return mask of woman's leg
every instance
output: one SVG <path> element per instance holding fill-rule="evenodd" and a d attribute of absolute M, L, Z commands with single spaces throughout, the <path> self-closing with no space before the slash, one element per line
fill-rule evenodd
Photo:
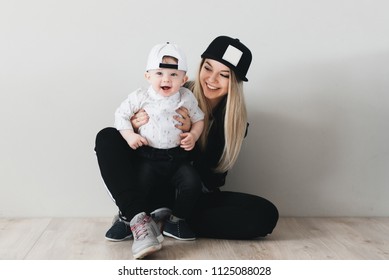
<path fill-rule="evenodd" d="M 269 201 L 261 197 L 242 193 L 222 191 L 224 192 L 204 193 L 197 202 L 192 218 L 189 220 L 189 224 L 199 237 L 205 237 L 225 239 L 249 239 L 266 236 L 272 232 L 276 225 L 279 216 L 277 208 Z"/>
<path fill-rule="evenodd" d="M 101 174 L 104 181 L 116 204 L 119 208 L 120 212 L 130 220 L 133 215 L 128 213 L 134 213 L 142 205 L 143 201 L 139 198 L 136 181 L 137 177 L 136 164 L 137 156 L 118 131 L 114 128 L 105 128 L 98 133 L 96 137 L 96 144 L 95 149 Z"/>

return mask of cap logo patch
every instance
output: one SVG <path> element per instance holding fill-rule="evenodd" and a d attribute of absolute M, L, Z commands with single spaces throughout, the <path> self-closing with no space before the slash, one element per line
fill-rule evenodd
<path fill-rule="evenodd" d="M 231 45 L 229 45 L 224 54 L 222 58 L 223 60 L 227 61 L 232 64 L 232 65 L 237 66 L 243 54 L 243 52 L 235 47 Z"/>

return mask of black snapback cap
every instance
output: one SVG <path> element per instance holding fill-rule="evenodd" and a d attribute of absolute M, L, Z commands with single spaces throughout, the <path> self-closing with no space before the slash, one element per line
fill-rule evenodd
<path fill-rule="evenodd" d="M 252 60 L 252 55 L 250 50 L 238 39 L 234 39 L 230 37 L 226 36 L 219 36 L 213 40 L 201 56 L 203 58 L 207 58 L 215 60 L 227 66 L 233 70 L 237 77 L 243 81 L 249 81 L 246 77 L 249 68 Z"/>

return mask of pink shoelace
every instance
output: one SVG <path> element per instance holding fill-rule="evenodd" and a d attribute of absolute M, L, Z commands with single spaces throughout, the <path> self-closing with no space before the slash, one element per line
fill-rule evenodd
<path fill-rule="evenodd" d="M 151 217 L 147 216 L 145 216 L 142 220 L 137 222 L 132 228 L 131 226 L 131 231 L 133 232 L 135 240 L 136 239 L 138 239 L 146 237 L 149 233 L 148 234 L 148 229 L 145 225 L 150 222 Z"/>

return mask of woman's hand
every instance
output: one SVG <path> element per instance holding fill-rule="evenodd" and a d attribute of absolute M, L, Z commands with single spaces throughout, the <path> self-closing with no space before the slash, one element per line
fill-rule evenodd
<path fill-rule="evenodd" d="M 141 109 L 133 115 L 130 119 L 130 121 L 135 132 L 137 132 L 140 127 L 148 122 L 149 118 L 148 114 L 147 113 L 144 109 Z"/>
<path fill-rule="evenodd" d="M 191 127 L 192 124 L 190 119 L 188 110 L 186 108 L 182 107 L 181 107 L 175 111 L 180 115 L 173 116 L 175 117 L 173 118 L 181 124 L 177 124 L 174 126 L 184 132 L 186 132 L 190 131 Z"/>

